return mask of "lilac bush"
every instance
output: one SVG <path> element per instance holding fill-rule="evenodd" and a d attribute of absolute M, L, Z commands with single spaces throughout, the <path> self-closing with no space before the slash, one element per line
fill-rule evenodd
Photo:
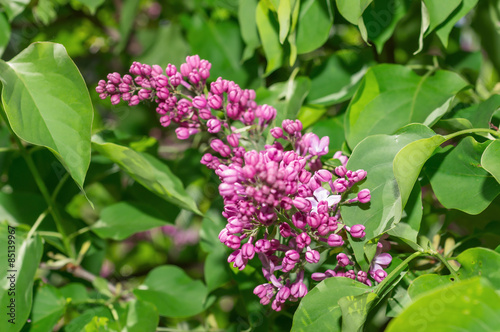
<path fill-rule="evenodd" d="M 227 260 L 234 267 L 242 271 L 255 256 L 261 261 L 263 274 L 268 282 L 257 286 L 254 291 L 263 306 L 272 303 L 271 308 L 279 312 L 287 301 L 295 302 L 308 293 L 305 265 L 319 263 L 331 254 L 336 255 L 336 268 L 311 274 L 312 280 L 319 281 L 331 277 L 348 277 L 370 286 L 383 280 L 387 275 L 385 269 L 393 258 L 386 252 L 388 243 L 382 240 L 378 243 L 377 253 L 368 271 L 363 271 L 355 263 L 346 237 L 360 239 L 365 236 L 365 226 L 358 224 L 349 227 L 342 221 L 341 208 L 347 204 L 366 204 L 370 202 L 370 189 L 358 189 L 368 174 L 363 170 L 348 170 L 346 166 L 348 158 L 339 151 L 333 155 L 342 164 L 332 169 L 325 168 L 320 158 L 328 153 L 329 137 L 320 138 L 312 132 L 304 133 L 301 120 L 284 119 L 280 126 L 269 128 L 276 118 L 276 109 L 270 105 L 257 105 L 255 91 L 240 88 L 237 83 L 220 78 L 209 81 L 211 64 L 197 55 L 188 56 L 179 70 L 170 63 L 165 70 L 159 66 L 134 62 L 128 74 L 110 73 L 106 80 L 100 80 L 96 90 L 102 99 L 110 98 L 112 104 L 117 104 L 122 100 L 133 106 L 145 101 L 155 103 L 161 126 L 168 127 L 175 122 L 177 138 L 184 139 L 201 132 L 208 133 L 211 152 L 204 154 L 200 162 L 213 171 L 220 177 L 219 193 L 224 201 L 223 215 L 227 220 L 227 226 L 219 232 L 219 241 L 232 250 Z M 355 198 L 347 199 L 348 193 L 357 193 Z M 265 141 L 267 131 L 269 138 Z"/>

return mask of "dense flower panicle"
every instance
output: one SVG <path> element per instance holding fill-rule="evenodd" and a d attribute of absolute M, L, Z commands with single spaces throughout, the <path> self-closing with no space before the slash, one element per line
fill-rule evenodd
<path fill-rule="evenodd" d="M 96 89 L 102 99 L 110 97 L 111 103 L 116 104 L 123 100 L 132 106 L 146 100 L 154 103 L 162 126 L 178 125 L 175 131 L 179 139 L 185 139 L 200 132 L 207 132 L 213 136 L 209 144 L 211 152 L 203 154 L 201 162 L 220 177 L 219 193 L 224 201 L 223 215 L 227 220 L 226 226 L 219 234 L 219 240 L 232 250 L 227 261 L 239 270 L 245 269 L 249 261 L 257 257 L 261 261 L 263 274 L 268 282 L 257 286 L 254 291 L 263 305 L 271 304 L 272 310 L 281 311 L 287 302 L 294 302 L 305 296 L 308 290 L 304 272 L 306 264 L 318 264 L 321 260 L 321 253 L 335 249 L 337 261 L 335 269 L 312 273 L 312 280 L 319 281 L 332 277 L 347 277 L 369 285 L 374 281 L 379 283 L 388 275 L 384 270 L 393 258 L 381 252 L 385 243 L 383 239 L 368 272 L 357 269 L 349 250 L 348 241 L 366 237 L 364 224 L 347 225 L 342 221 L 341 206 L 349 204 L 367 204 L 371 198 L 369 189 L 358 190 L 358 185 L 368 174 L 363 170 L 352 171 L 346 168 L 348 158 L 339 151 L 332 156 L 343 164 L 333 170 L 324 169 L 320 158 L 329 152 L 329 139 L 310 132 L 303 134 L 303 123 L 298 120 L 284 119 L 280 125 L 269 129 L 271 142 L 266 145 L 262 142 L 263 131 L 276 119 L 276 111 L 271 105 L 257 105 L 255 91 L 242 89 L 234 82 L 219 78 L 209 83 L 211 64 L 195 55 L 188 57 L 178 70 L 173 64 L 164 68 L 134 62 L 129 70 L 131 75 L 109 74 L 106 80 L 101 80 Z M 265 146 L 256 151 L 255 146 Z"/>

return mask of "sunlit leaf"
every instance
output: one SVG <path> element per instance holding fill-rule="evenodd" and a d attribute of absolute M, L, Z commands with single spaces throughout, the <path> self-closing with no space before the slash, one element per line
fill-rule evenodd
<path fill-rule="evenodd" d="M 47 147 L 59 159 L 78 185 L 82 188 L 90 160 L 90 140 L 93 110 L 88 91 L 82 76 L 62 45 L 50 43 L 34 43 L 8 62 L 0 61 L 0 79 L 3 85 L 2 100 L 6 115 L 13 130 L 20 138 L 33 144 Z"/>

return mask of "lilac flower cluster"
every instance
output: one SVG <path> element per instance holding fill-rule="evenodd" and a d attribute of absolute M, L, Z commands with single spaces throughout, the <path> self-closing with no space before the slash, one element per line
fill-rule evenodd
<path fill-rule="evenodd" d="M 109 97 L 113 105 L 125 99 L 132 106 L 146 100 L 156 103 L 161 123 L 164 127 L 177 123 L 176 134 L 181 140 L 201 131 L 213 135 L 209 143 L 211 150 L 202 157 L 201 163 L 214 170 L 220 179 L 219 192 L 224 200 L 223 216 L 229 221 L 219 235 L 220 241 L 233 250 L 227 261 L 240 270 L 244 269 L 250 260 L 256 257 L 261 261 L 263 274 L 268 282 L 256 287 L 254 291 L 263 305 L 270 304 L 275 311 L 281 310 L 287 301 L 297 301 L 308 293 L 305 265 L 320 263 L 322 253 L 336 252 L 337 265 L 333 270 L 314 273 L 312 279 L 318 281 L 331 277 L 348 277 L 369 285 L 374 281 L 380 282 L 388 275 L 384 270 L 392 259 L 389 254 L 382 254 L 383 240 L 368 272 L 357 269 L 350 253 L 347 238 L 357 239 L 365 237 L 365 226 L 361 224 L 349 226 L 344 223 L 341 216 L 341 206 L 348 204 L 367 204 L 371 198 L 369 189 L 363 189 L 357 192 L 359 185 L 368 175 L 364 170 L 351 171 L 346 169 L 347 157 L 338 152 L 333 156 L 343 164 L 332 171 L 324 169 L 320 158 L 328 153 L 329 137 L 320 138 L 313 133 L 302 133 L 303 125 L 299 120 L 283 120 L 281 125 L 269 130 L 271 142 L 264 143 L 264 130 L 276 118 L 276 110 L 268 105 L 257 105 L 255 91 L 241 89 L 236 83 L 219 78 L 207 85 L 211 64 L 195 55 L 187 57 L 186 61 L 179 69 L 169 64 L 165 71 L 159 66 L 151 66 L 134 62 L 130 69 L 130 75 L 109 74 L 107 81 L 101 80 L 96 90 L 103 99 Z"/>
<path fill-rule="evenodd" d="M 205 94 L 207 79 L 210 74 L 211 65 L 207 60 L 203 60 L 197 55 L 187 57 L 179 72 L 175 65 L 169 64 L 165 71 L 158 65 L 150 65 L 134 62 L 128 72 L 136 77 L 127 74 L 123 76 L 116 72 L 108 74 L 107 81 L 100 80 L 96 89 L 102 99 L 110 98 L 112 105 L 118 104 L 121 100 L 128 101 L 129 106 L 134 106 L 145 100 L 157 103 L 156 111 L 161 115 L 160 122 L 162 126 L 167 127 L 173 122 L 179 126 L 175 131 L 179 139 L 185 139 L 203 130 L 215 135 L 225 128 L 230 130 L 227 123 L 231 120 L 237 120 L 247 126 L 254 126 L 256 118 L 259 126 L 265 127 L 275 118 L 276 110 L 268 105 L 259 106 L 255 101 L 256 94 L 254 90 L 241 89 L 235 82 L 219 78 L 210 84 L 209 90 Z M 234 134 L 229 142 L 233 146 L 238 146 L 238 136 Z"/>

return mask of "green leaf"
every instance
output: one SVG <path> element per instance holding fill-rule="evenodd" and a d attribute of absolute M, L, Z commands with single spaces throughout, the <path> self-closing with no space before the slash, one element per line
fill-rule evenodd
<path fill-rule="evenodd" d="M 445 140 L 444 136 L 436 135 L 432 137 L 419 140 L 406 145 L 396 156 L 394 160 L 393 167 L 394 174 L 397 181 L 398 186 L 402 201 L 402 207 L 405 207 L 420 172 L 423 166 L 433 153 L 438 146 L 442 144 Z"/>
<path fill-rule="evenodd" d="M 162 198 L 179 206 L 199 214 L 201 214 L 191 196 L 186 192 L 180 179 L 175 176 L 171 171 L 169 167 L 156 158 L 146 153 L 137 152 L 129 148 L 112 143 L 108 143 L 98 142 L 99 138 L 96 137 L 93 142 L 94 149 L 114 162 L 123 170 L 139 183 L 149 190 Z"/>
<path fill-rule="evenodd" d="M 247 71 L 242 67 L 241 58 L 243 47 L 239 27 L 236 23 L 231 21 L 216 22 L 209 20 L 205 20 L 198 16 L 194 16 L 191 20 L 187 34 L 187 38 L 192 54 L 199 54 L 200 57 L 210 61 L 212 65 L 210 72 L 213 77 L 221 76 L 227 79 L 232 80 L 244 85 L 249 77 Z"/>
<path fill-rule="evenodd" d="M 453 115 L 453 119 L 464 119 L 468 120 L 471 124 L 473 128 L 490 128 L 489 124 L 490 124 L 493 115 L 500 107 L 500 95 L 493 95 L 485 101 L 481 103 L 473 105 L 467 108 L 459 110 Z"/>
<path fill-rule="evenodd" d="M 413 280 L 408 289 L 408 294 L 413 301 L 417 300 L 421 296 L 429 292 L 434 291 L 438 288 L 446 287 L 450 285 L 457 281 L 452 276 L 448 275 L 426 274 Z"/>
<path fill-rule="evenodd" d="M 137 14 L 139 8 L 140 0 L 125 0 L 121 8 L 120 17 L 119 28 L 120 36 L 120 40 L 115 50 L 115 54 L 122 52 L 126 46 L 128 42 L 131 31 L 135 22 L 135 18 Z"/>
<path fill-rule="evenodd" d="M 344 117 L 345 113 L 342 113 L 337 116 L 316 122 L 312 127 L 312 132 L 313 132 L 320 137 L 329 136 L 329 151 L 328 156 L 333 156 L 334 153 L 342 149 L 342 145 L 345 143 L 344 122 Z"/>
<path fill-rule="evenodd" d="M 294 3 L 292 5 L 292 0 L 280 0 L 279 6 L 277 12 L 278 16 L 279 28 L 279 40 L 281 44 L 283 44 L 287 36 L 290 29 L 291 17 L 292 8 L 293 8 L 296 0 L 293 0 Z"/>
<path fill-rule="evenodd" d="M 258 1 L 256 0 L 240 0 L 238 10 L 238 18 L 241 34 L 242 37 L 246 45 L 244 52 L 243 51 L 242 61 L 245 61 L 252 57 L 255 51 L 260 45 L 259 35 L 258 34 L 256 20 L 256 12 Z"/>
<path fill-rule="evenodd" d="M 32 315 L 32 322 L 30 327 L 30 331 L 37 332 L 45 332 L 52 331 L 56 324 L 63 315 L 65 311 L 66 303 L 65 299 L 57 288 L 48 284 L 46 284 L 39 287 L 34 299 Z"/>
<path fill-rule="evenodd" d="M 87 170 L 90 162 L 90 141 L 93 110 L 88 90 L 82 76 L 62 45 L 50 43 L 33 43 L 9 62 L 0 61 L 0 79 L 3 85 L 2 96 L 3 106 L 9 122 L 16 135 L 30 143 L 47 147 L 61 162 L 68 171 L 79 187 L 82 188 Z"/>
<path fill-rule="evenodd" d="M 4 14 L 0 12 L 0 57 L 1 57 L 5 50 L 9 42 L 11 33 L 10 25 L 7 19 Z"/>
<path fill-rule="evenodd" d="M 413 124 L 405 127 L 399 132 L 392 136 L 384 135 L 377 135 L 368 137 L 356 146 L 347 164 L 347 169 L 364 169 L 367 173 L 367 178 L 360 184 L 359 189 L 368 188 L 371 193 L 371 200 L 369 204 L 363 205 L 345 205 L 341 207 L 342 218 L 347 225 L 362 224 L 366 227 L 365 231 L 366 235 L 363 239 L 349 239 L 357 260 L 363 269 L 367 268 L 373 257 L 365 258 L 365 243 L 383 233 L 398 223 L 402 215 L 402 208 L 400 195 L 398 191 L 396 179 L 393 172 L 393 161 L 398 152 L 410 143 L 424 137 L 430 137 L 435 133 L 427 127 L 419 124 Z"/>
<path fill-rule="evenodd" d="M 9 21 L 11 21 L 17 16 L 23 12 L 26 7 L 30 2 L 30 0 L 0 0 L 0 3 L 5 11 L 6 14 Z"/>
<path fill-rule="evenodd" d="M 494 176 L 498 183 L 500 183 L 500 140 L 498 139 L 494 141 L 486 148 L 481 157 L 481 166 L 492 175 Z"/>
<path fill-rule="evenodd" d="M 375 45 L 378 53 L 382 52 L 384 45 L 394 33 L 397 24 L 401 20 L 408 10 L 408 4 L 406 0 L 377 0 L 363 12 L 363 20 L 367 31 L 368 37 Z"/>
<path fill-rule="evenodd" d="M 310 52 L 322 46 L 327 41 L 333 22 L 333 16 L 330 1 L 328 0 L 305 0 L 300 4 L 299 15 L 297 24 L 296 39 L 297 53 L 302 54 Z"/>
<path fill-rule="evenodd" d="M 391 134 L 403 126 L 410 123 L 421 123 L 431 126 L 446 112 L 453 96 L 468 85 L 459 75 L 452 72 L 439 70 L 433 75 L 427 74 L 423 76 L 419 76 L 410 69 L 399 65 L 383 64 L 371 68 L 367 71 L 347 110 L 346 123 L 346 138 L 352 149 L 366 136 L 377 134 Z"/>
<path fill-rule="evenodd" d="M 327 110 L 325 107 L 319 106 L 303 105 L 300 109 L 299 113 L 297 115 L 297 119 L 301 121 L 304 129 L 309 127 L 314 124 L 317 123 L 326 112 Z"/>
<path fill-rule="evenodd" d="M 280 125 L 284 119 L 295 119 L 310 89 L 311 85 L 309 78 L 301 76 L 295 78 L 292 74 L 289 81 L 276 83 L 271 86 L 267 89 L 261 88 L 257 90 L 257 97 L 256 101 L 261 104 L 269 104 L 276 108 L 277 112 L 277 115 L 274 121 L 275 125 Z"/>
<path fill-rule="evenodd" d="M 427 0 L 423 0 L 426 6 L 427 10 L 429 14 L 429 28 L 425 31 L 425 35 L 427 35 L 431 32 L 448 18 L 453 12 L 462 2 L 462 0 L 453 0 L 441 1 Z"/>
<path fill-rule="evenodd" d="M 79 2 L 83 4 L 87 7 L 88 7 L 92 15 L 94 15 L 98 7 L 99 7 L 103 4 L 105 0 L 76 0 Z"/>
<path fill-rule="evenodd" d="M 39 195 L 29 193 L 15 192 L 11 194 L 0 192 L 0 220 L 4 221 L 6 220 L 12 225 L 26 224 L 27 225 L 33 225 L 38 217 L 47 207 L 45 200 Z M 29 206 L 26 206 L 25 202 L 30 202 Z"/>
<path fill-rule="evenodd" d="M 326 279 L 313 288 L 301 301 L 294 315 L 293 319 L 292 332 L 319 331 L 341 331 L 341 318 L 342 312 L 338 301 L 347 296 L 355 296 L 360 295 L 368 291 L 369 287 L 359 282 L 348 278 L 340 277 Z"/>
<path fill-rule="evenodd" d="M 133 300 L 127 303 L 127 308 L 126 315 L 120 317 L 120 321 L 124 320 L 122 323 L 127 332 L 155 332 L 159 322 L 159 314 L 157 308 L 151 303 L 145 301 L 137 300 Z"/>
<path fill-rule="evenodd" d="M 360 295 L 354 296 L 349 296 L 341 298 L 338 303 L 341 308 L 342 314 L 342 331 L 363 331 L 363 327 L 365 323 L 368 314 L 371 308 L 375 303 L 374 303 L 378 298 L 377 294 L 369 292 Z"/>
<path fill-rule="evenodd" d="M 224 246 L 218 238 L 220 231 L 226 226 L 226 222 L 220 214 L 220 209 L 216 212 L 210 209 L 205 216 L 202 222 L 202 227 L 200 231 L 200 245 L 203 250 L 208 253 L 219 251 L 225 251 Z"/>
<path fill-rule="evenodd" d="M 433 190 L 437 198 L 442 205 L 449 209 L 457 209 L 470 214 L 477 214 L 485 210 L 500 192 L 500 185 L 481 165 L 481 156 L 491 140 L 484 143 L 478 143 L 470 135 L 459 142 L 459 144 L 452 150 L 445 148 L 429 159 L 424 170 L 430 181 Z M 453 186 L 449 185 L 453 182 Z"/>
<path fill-rule="evenodd" d="M 60 289 L 61 295 L 65 298 L 68 303 L 74 304 L 78 304 L 83 303 L 89 299 L 87 292 L 87 291 L 84 285 L 79 283 L 70 283 L 61 288 Z"/>
<path fill-rule="evenodd" d="M 222 246 L 220 246 L 221 250 L 217 250 L 213 252 L 209 253 L 205 260 L 204 267 L 204 275 L 208 290 L 208 291 L 212 291 L 216 289 L 225 284 L 231 280 L 231 275 L 228 262 L 227 261 L 228 255 Z"/>
<path fill-rule="evenodd" d="M 457 257 L 457 261 L 461 264 L 459 275 L 462 281 L 465 278 L 472 278 L 476 276 L 480 276 L 486 278 L 496 290 L 500 290 L 500 254 L 490 249 L 477 247 L 466 250 Z"/>
<path fill-rule="evenodd" d="M 352 24 L 358 25 L 360 19 L 362 15 L 365 10 L 373 0 L 336 0 L 337 8 L 341 15 L 348 21 Z"/>
<path fill-rule="evenodd" d="M 447 19 L 438 26 L 437 26 L 435 30 L 437 35 L 443 44 L 446 49 L 448 46 L 448 41 L 449 35 L 456 23 L 474 8 L 478 2 L 478 0 L 462 0 L 459 5 L 451 14 Z"/>
<path fill-rule="evenodd" d="M 348 100 L 352 97 L 367 70 L 373 62 L 371 54 L 364 52 L 357 52 L 350 50 L 342 50 L 334 53 L 318 67 L 311 72 L 311 90 L 307 98 L 307 103 L 312 104 L 326 105 L 328 106 Z M 335 77 L 334 81 L 331 77 Z"/>
<path fill-rule="evenodd" d="M 41 239 L 38 235 L 27 240 L 26 234 L 17 229 L 15 230 L 4 221 L 0 225 L 0 258 L 5 267 L 0 274 L 0 304 L 3 309 L 4 314 L 0 322 L 0 330 L 5 332 L 20 331 L 27 320 L 31 311 L 32 300 L 33 282 L 43 251 L 43 244 Z M 15 314 L 11 315 L 11 310 L 6 311 L 13 298 L 15 301 Z M 10 247 L 8 235 L 13 235 L 15 238 L 15 248 Z M 12 252 L 14 250 L 15 258 L 14 267 L 7 266 L 9 258 L 13 259 Z M 8 321 L 10 319 L 14 319 L 15 325 Z M 13 288 L 11 282 L 15 284 Z"/>
<path fill-rule="evenodd" d="M 282 66 L 283 62 L 283 50 L 279 40 L 279 37 L 276 26 L 278 23 L 264 2 L 260 1 L 256 10 L 256 19 L 257 27 L 267 62 L 265 73 L 267 75 Z"/>
<path fill-rule="evenodd" d="M 160 315 L 168 317 L 188 317 L 198 314 L 204 310 L 204 303 L 208 293 L 206 286 L 200 280 L 193 280 L 180 268 L 176 266 L 165 265 L 156 268 L 151 271 L 142 285 L 135 289 L 134 293 L 139 299 L 153 303 L 159 311 Z"/>
<path fill-rule="evenodd" d="M 85 310 L 83 313 L 74 319 L 65 326 L 65 332 L 80 332 L 85 331 L 85 326 L 90 323 L 96 317 L 105 317 L 110 320 L 112 319 L 112 315 L 108 308 L 109 307 L 98 306 L 100 307 L 96 307 L 89 309 Z"/>
<path fill-rule="evenodd" d="M 116 240 L 123 240 L 136 233 L 158 227 L 163 226 L 168 222 L 173 222 L 170 220 L 166 220 L 154 209 L 143 204 L 120 202 L 119 203 L 109 206 L 103 209 L 99 220 L 94 224 L 91 227 L 94 232 L 102 238 L 110 238 Z"/>
<path fill-rule="evenodd" d="M 428 293 L 419 298 L 402 313 L 390 322 L 386 332 L 412 331 L 439 332 L 445 331 L 449 332 L 462 331 L 493 331 L 497 330 L 500 323 L 500 318 L 497 313 L 500 311 L 500 296 L 496 294 L 494 289 L 479 278 L 475 278 L 457 283 L 445 288 L 440 288 L 434 291 Z"/>
<path fill-rule="evenodd" d="M 419 231 L 423 213 L 422 198 L 422 190 L 418 181 L 416 183 L 411 193 L 408 201 L 404 209 L 403 214 L 401 221 L 397 224 L 395 228 L 388 231 L 389 235 L 394 236 L 411 241 L 416 244 Z"/>

